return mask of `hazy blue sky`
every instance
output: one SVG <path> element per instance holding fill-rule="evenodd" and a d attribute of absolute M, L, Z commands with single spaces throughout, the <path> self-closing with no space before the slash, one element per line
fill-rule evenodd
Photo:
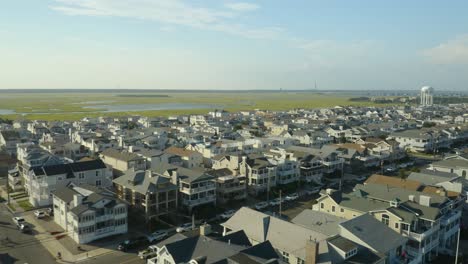
<path fill-rule="evenodd" d="M 205 0 L 3 0 L 0 5 L 0 88 L 148 88 L 173 89 L 311 89 L 316 81 L 319 89 L 416 89 L 427 84 L 441 90 L 468 90 L 468 1 L 394 0 L 390 1 L 316 0 L 261 0 L 257 1 Z"/>

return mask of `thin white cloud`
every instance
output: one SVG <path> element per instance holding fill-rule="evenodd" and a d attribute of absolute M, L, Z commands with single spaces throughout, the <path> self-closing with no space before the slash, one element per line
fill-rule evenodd
<path fill-rule="evenodd" d="M 232 3 L 227 3 L 225 6 L 230 9 L 235 11 L 239 11 L 244 12 L 257 10 L 260 6 L 256 4 L 244 2 L 234 2 Z"/>
<path fill-rule="evenodd" d="M 444 43 L 439 44 L 438 46 L 423 50 L 422 54 L 432 63 L 437 64 L 468 64 L 468 34 L 466 35 L 462 35 L 455 38 Z"/>
<path fill-rule="evenodd" d="M 202 7 L 191 5 L 181 0 L 56 0 L 56 4 L 51 7 L 52 9 L 67 15 L 96 16 L 122 17 L 157 21 L 169 25 L 178 25 L 201 29 L 205 30 L 220 31 L 249 38 L 276 38 L 281 31 L 281 29 L 275 27 L 259 28 L 252 28 L 244 25 L 233 23 L 232 20 L 238 16 L 242 8 L 245 10 L 249 8 L 252 10 L 253 6 L 245 5 L 236 5 L 237 9 L 217 9 Z"/>
<path fill-rule="evenodd" d="M 295 46 L 303 50 L 304 50 L 308 62 L 306 65 L 311 68 L 313 67 L 324 68 L 349 67 L 352 65 L 357 65 L 364 61 L 368 61 L 372 60 L 372 56 L 379 50 L 379 46 L 375 41 L 367 40 L 359 40 L 344 42 L 339 42 L 332 40 L 319 40 L 307 41 L 294 39 Z"/>

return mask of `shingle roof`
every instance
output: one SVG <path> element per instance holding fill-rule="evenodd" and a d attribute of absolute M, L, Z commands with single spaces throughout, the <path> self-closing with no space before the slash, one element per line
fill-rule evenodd
<path fill-rule="evenodd" d="M 99 159 L 97 160 L 81 161 L 79 162 L 53 165 L 49 165 L 33 169 L 34 172 L 37 176 L 41 175 L 45 175 L 50 176 L 62 174 L 67 174 L 67 178 L 71 178 L 74 177 L 74 173 L 102 169 L 106 168 L 105 164 Z"/>
<path fill-rule="evenodd" d="M 341 228 L 345 229 L 351 233 L 366 244 L 365 246 L 374 250 L 380 253 L 386 253 L 392 250 L 405 243 L 406 243 L 407 239 L 397 233 L 387 226 L 381 222 L 377 220 L 372 216 L 368 214 L 364 214 L 347 221 L 340 224 Z M 346 238 L 351 239 L 350 236 Z"/>
<path fill-rule="evenodd" d="M 331 236 L 339 234 L 339 224 L 347 220 L 327 213 L 325 213 L 318 211 L 314 211 L 310 209 L 306 209 L 290 221 L 293 223 L 307 228 L 326 235 Z"/>
<path fill-rule="evenodd" d="M 224 223 L 222 225 L 233 231 L 244 230 L 244 231 L 250 239 L 258 242 L 269 241 L 276 249 L 288 252 L 293 252 L 298 257 L 305 259 L 305 249 L 306 241 L 310 239 L 315 239 L 318 241 L 324 241 L 327 236 L 309 229 L 275 217 L 273 217 L 246 207 L 242 207 L 228 220 Z M 325 249 L 322 246 L 322 254 Z"/>
<path fill-rule="evenodd" d="M 397 187 L 405 189 L 412 190 L 416 191 L 420 189 L 422 186 L 421 182 L 412 180 L 403 179 L 395 177 L 385 176 L 386 175 L 373 174 L 363 183 L 366 184 L 377 184 L 386 185 L 394 187 Z"/>
<path fill-rule="evenodd" d="M 103 150 L 101 154 L 102 155 L 114 158 L 119 160 L 126 161 L 131 161 L 135 160 L 144 159 L 135 153 L 133 153 L 126 151 L 121 151 L 116 149 L 110 148 Z"/>
<path fill-rule="evenodd" d="M 468 161 L 464 159 L 454 158 L 450 159 L 448 159 L 439 161 L 432 163 L 432 166 L 435 167 L 455 168 L 468 168 Z"/>
<path fill-rule="evenodd" d="M 143 171 L 141 170 L 135 171 L 131 169 L 126 171 L 123 175 L 113 180 L 114 183 L 135 191 L 141 194 L 145 194 L 149 192 L 154 193 L 161 191 L 175 190 L 177 187 L 176 185 L 169 183 L 172 181 L 167 177 L 153 173 L 150 171 Z"/>

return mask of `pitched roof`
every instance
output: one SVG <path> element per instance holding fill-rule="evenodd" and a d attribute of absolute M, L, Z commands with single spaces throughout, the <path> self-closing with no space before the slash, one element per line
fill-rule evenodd
<path fill-rule="evenodd" d="M 149 192 L 154 193 L 162 191 L 173 190 L 177 189 L 177 186 L 171 183 L 171 180 L 167 177 L 148 171 L 139 170 L 135 171 L 132 169 L 125 171 L 123 175 L 113 180 L 114 183 L 123 186 L 136 192 L 141 194 L 145 194 Z"/>
<path fill-rule="evenodd" d="M 453 159 L 448 159 L 439 161 L 432 163 L 432 166 L 435 167 L 455 168 L 468 168 L 468 161 L 464 159 L 456 158 L 451 158 Z"/>
<path fill-rule="evenodd" d="M 346 219 L 329 214 L 318 211 L 314 211 L 310 209 L 306 209 L 290 221 L 293 223 L 302 226 L 320 233 L 324 234 L 328 236 L 332 236 L 338 234 L 339 234 L 339 223 L 346 221 Z"/>
<path fill-rule="evenodd" d="M 37 176 L 41 175 L 52 176 L 62 174 L 66 174 L 66 178 L 74 178 L 74 173 L 94 170 L 103 169 L 107 168 L 100 158 L 96 160 L 82 161 L 73 163 L 50 165 L 32 169 Z"/>
<path fill-rule="evenodd" d="M 416 191 L 420 189 L 422 186 L 421 182 L 412 180 L 404 179 L 382 175 L 377 174 L 373 174 L 363 183 L 366 184 L 376 184 L 387 185 L 393 187 L 397 187 L 405 189 L 412 190 Z"/>
<path fill-rule="evenodd" d="M 124 161 L 131 161 L 135 160 L 144 159 L 135 153 L 130 152 L 126 151 L 121 151 L 116 149 L 110 148 L 108 148 L 101 152 L 101 155 L 111 157 L 115 159 L 121 160 Z"/>
<path fill-rule="evenodd" d="M 383 223 L 377 220 L 372 216 L 368 214 L 364 214 L 347 221 L 340 224 L 341 228 L 346 230 L 365 243 L 365 246 L 376 251 L 380 253 L 386 253 L 392 250 L 405 243 L 408 240 L 387 226 Z M 350 236 L 346 238 L 353 240 Z"/>
<path fill-rule="evenodd" d="M 246 207 L 242 207 L 228 220 L 224 223 L 222 225 L 233 231 L 243 230 L 251 240 L 258 242 L 270 241 L 274 248 L 288 252 L 293 252 L 298 257 L 305 259 L 305 250 L 306 240 L 315 239 L 318 241 L 325 241 L 327 236 L 320 233 L 278 218 L 257 211 Z M 325 249 L 322 246 L 322 254 Z"/>

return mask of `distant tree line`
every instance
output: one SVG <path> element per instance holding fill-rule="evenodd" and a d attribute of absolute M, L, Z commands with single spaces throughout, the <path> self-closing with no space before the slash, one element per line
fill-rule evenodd
<path fill-rule="evenodd" d="M 158 97 L 156 98 L 164 97 L 162 98 L 170 97 L 169 95 L 153 94 L 118 94 L 117 97 L 131 97 L 135 98 L 146 97 Z"/>
<path fill-rule="evenodd" d="M 13 124 L 13 120 L 8 119 L 4 118 L 1 118 L 0 116 L 0 123 L 3 123 L 12 125 Z"/>

